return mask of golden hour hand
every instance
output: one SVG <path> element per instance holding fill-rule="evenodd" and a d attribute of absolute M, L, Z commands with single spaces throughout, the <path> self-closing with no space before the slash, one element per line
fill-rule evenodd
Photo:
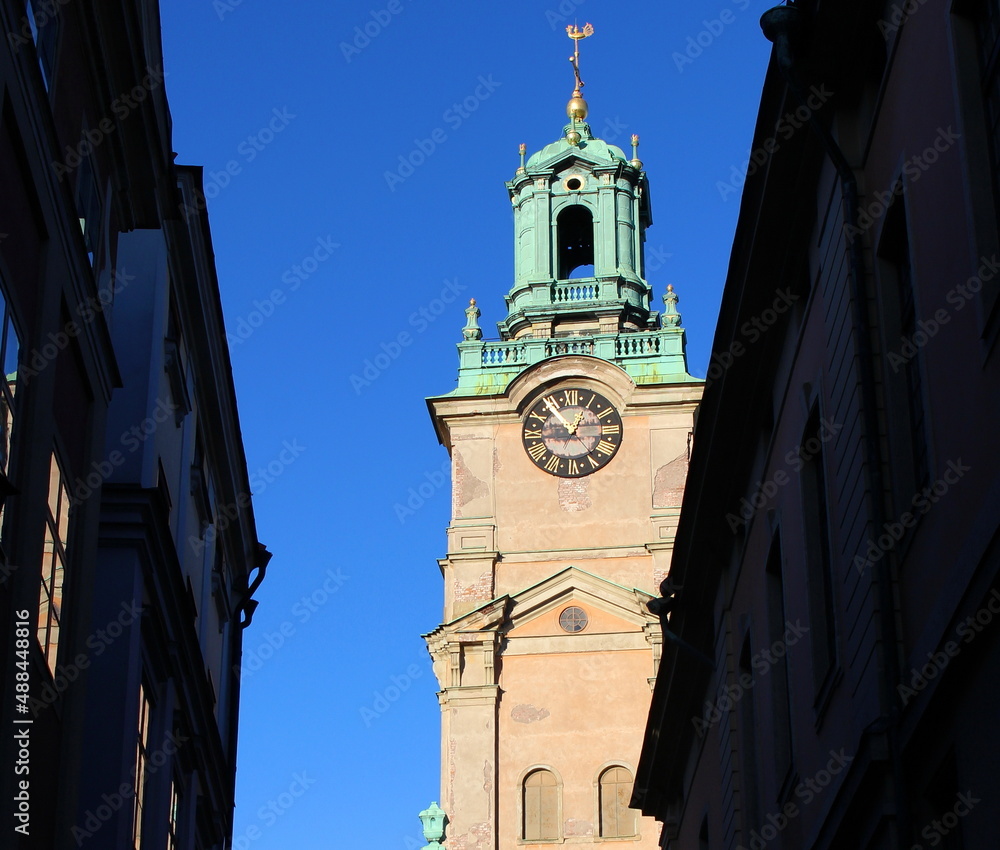
<path fill-rule="evenodd" d="M 564 426 L 571 435 L 575 432 L 576 424 L 572 425 L 564 418 L 558 409 L 550 398 L 545 398 L 544 403 L 552 413 Z"/>

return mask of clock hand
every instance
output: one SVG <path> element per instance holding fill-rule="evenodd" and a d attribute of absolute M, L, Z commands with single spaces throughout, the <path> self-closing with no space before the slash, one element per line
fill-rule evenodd
<path fill-rule="evenodd" d="M 565 418 L 561 414 L 557 408 L 546 399 L 544 399 L 544 403 L 566 428 L 569 433 L 572 434 L 575 427 L 571 427 Z"/>
<path fill-rule="evenodd" d="M 570 435 L 576 436 L 576 431 L 584 417 L 583 411 L 578 411 L 574 421 L 571 426 L 567 426 Z"/>

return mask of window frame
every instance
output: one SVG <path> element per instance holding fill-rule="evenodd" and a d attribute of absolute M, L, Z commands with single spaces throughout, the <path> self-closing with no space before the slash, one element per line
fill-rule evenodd
<path fill-rule="evenodd" d="M 0 363 L 4 379 L 0 384 L 0 456 L 0 542 L 4 541 L 4 526 L 6 497 L 14 492 L 11 471 L 16 445 L 14 438 L 16 425 L 19 418 L 18 407 L 23 388 L 18 388 L 24 335 L 19 331 L 2 273 L 0 273 Z M 7 350 L 12 335 L 16 347 L 12 353 Z M 8 354 L 13 354 L 13 363 L 8 362 Z M 8 380 L 8 375 L 14 375 L 13 381 Z"/>
<path fill-rule="evenodd" d="M 146 794 L 150 772 L 148 762 L 151 754 L 152 728 L 155 706 L 145 676 L 139 681 L 135 760 L 133 771 L 133 817 L 131 842 L 133 850 L 142 850 L 143 822 L 147 810 L 146 801 Z"/>
<path fill-rule="evenodd" d="M 628 795 L 630 799 L 634 789 L 635 771 L 628 765 L 620 761 L 612 761 L 603 765 L 598 769 L 595 780 L 596 804 L 596 828 L 594 836 L 594 841 L 639 841 L 641 837 L 639 826 L 639 812 L 626 804 L 624 809 L 632 815 L 633 832 L 625 834 L 605 834 L 604 813 L 604 787 L 603 780 L 610 772 L 620 770 L 629 775 Z"/>
<path fill-rule="evenodd" d="M 73 504 L 68 485 L 68 479 L 57 451 L 54 446 L 50 454 L 49 473 L 49 485 L 44 514 L 43 562 L 40 566 L 38 609 L 36 635 L 43 658 L 51 674 L 54 678 L 58 668 L 59 637 L 64 621 L 64 597 L 69 554 L 69 536 L 71 513 Z"/>
<path fill-rule="evenodd" d="M 841 657 L 837 616 L 837 603 L 833 530 L 835 526 L 831 520 L 828 484 L 831 479 L 827 466 L 828 451 L 821 437 L 823 418 L 820 404 L 817 397 L 809 407 L 800 445 L 807 446 L 814 436 L 819 444 L 817 453 L 810 455 L 800 471 L 800 502 L 803 518 L 807 595 L 811 628 L 809 640 L 815 692 L 813 704 L 818 729 L 839 677 Z M 811 555 L 819 555 L 818 564 Z"/>
<path fill-rule="evenodd" d="M 519 791 L 518 798 L 518 844 L 554 844 L 563 843 L 565 839 L 564 832 L 562 801 L 563 782 L 560 774 L 549 764 L 535 764 L 525 769 L 520 776 L 518 784 Z M 554 777 L 555 819 L 556 836 L 548 838 L 527 838 L 526 809 L 526 792 L 528 780 L 533 776 L 544 772 Z"/>

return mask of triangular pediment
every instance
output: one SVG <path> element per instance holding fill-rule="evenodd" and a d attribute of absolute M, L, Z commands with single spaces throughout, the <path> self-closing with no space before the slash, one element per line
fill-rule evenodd
<path fill-rule="evenodd" d="M 646 604 L 654 596 L 637 588 L 629 588 L 576 567 L 571 566 L 519 592 L 498 597 L 424 635 L 425 639 L 443 638 L 447 634 L 470 634 L 478 632 L 501 632 L 509 635 L 517 630 L 529 629 L 533 622 L 574 603 L 600 614 L 605 623 L 629 630 L 642 630 L 658 622 L 657 618 L 648 612 Z"/>
<path fill-rule="evenodd" d="M 557 173 L 578 165 L 591 171 L 596 167 L 606 167 L 617 164 L 616 160 L 610 157 L 607 152 L 607 146 L 602 150 L 588 150 L 580 148 L 574 148 L 568 151 L 564 147 L 560 150 L 553 151 L 548 156 L 542 157 L 531 166 L 530 173 L 549 172 Z M 594 147 L 593 142 L 588 148 Z"/>
<path fill-rule="evenodd" d="M 576 567 L 569 567 L 511 596 L 508 633 L 529 628 L 531 623 L 575 602 L 583 607 L 602 612 L 606 619 L 634 629 L 642 629 L 658 620 L 647 611 L 646 604 L 654 596 L 636 588 L 629 588 Z"/>
<path fill-rule="evenodd" d="M 511 602 L 510 595 L 505 595 L 496 598 L 461 616 L 447 623 L 441 625 L 431 632 L 422 636 L 426 639 L 430 639 L 444 633 L 464 633 L 496 631 L 503 625 Z"/>

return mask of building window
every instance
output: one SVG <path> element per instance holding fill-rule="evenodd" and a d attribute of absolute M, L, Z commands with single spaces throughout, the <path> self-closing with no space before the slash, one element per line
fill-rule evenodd
<path fill-rule="evenodd" d="M 741 784 L 746 828 L 747 835 L 760 826 L 761 794 L 760 782 L 761 762 L 759 747 L 760 733 L 756 708 L 755 691 L 747 688 L 738 702 L 738 709 L 741 758 L 741 768 L 744 780 Z M 746 679 L 756 684 L 754 674 L 751 637 L 749 629 L 744 638 L 739 658 L 739 677 L 741 682 Z"/>
<path fill-rule="evenodd" d="M 12 454 L 12 438 L 15 416 L 20 340 L 14 325 L 10 310 L 3 288 L 0 286 L 0 366 L 2 366 L 3 379 L 0 383 L 0 478 L 10 478 L 10 466 Z M 5 486 L 0 491 L 0 539 L 2 539 L 5 498 L 4 494 L 9 491 L 9 487 Z"/>
<path fill-rule="evenodd" d="M 911 451 L 916 488 L 922 487 L 927 481 L 929 474 L 925 411 L 921 370 L 922 354 L 918 351 L 907 359 L 903 369 L 905 377 L 911 437 Z M 915 345 L 917 322 L 914 286 L 905 219 L 899 225 L 900 233 L 890 259 L 895 267 L 901 332 L 902 338 Z"/>
<path fill-rule="evenodd" d="M 142 841 L 142 822 L 145 803 L 146 786 L 149 773 L 150 743 L 150 724 L 152 708 L 145 685 L 141 684 L 139 692 L 139 706 L 137 728 L 137 739 L 134 770 L 134 809 L 132 833 L 132 845 L 135 850 L 140 850 Z"/>
<path fill-rule="evenodd" d="M 557 217 L 558 261 L 558 279 L 563 280 L 572 278 L 574 270 L 581 269 L 581 273 L 574 277 L 593 276 L 594 256 L 594 222 L 590 211 L 585 205 L 574 205 L 565 208 Z"/>
<path fill-rule="evenodd" d="M 177 781 L 172 779 L 170 787 L 170 795 L 168 813 L 167 836 L 167 845 L 166 850 L 176 850 L 180 847 L 179 836 L 180 796 Z"/>
<path fill-rule="evenodd" d="M 790 688 L 787 657 L 790 647 L 786 645 L 779 658 L 775 655 L 773 668 L 768 677 L 770 682 L 771 710 L 774 726 L 774 756 L 777 769 L 776 773 L 779 784 L 790 775 L 792 761 L 792 726 L 790 706 Z M 783 577 L 783 562 L 780 536 L 776 532 L 768 558 L 765 577 L 767 604 L 768 646 L 786 641 L 786 628 L 787 618 Z"/>
<path fill-rule="evenodd" d="M 99 254 L 102 226 L 101 198 L 91 156 L 82 156 L 78 170 L 76 189 L 76 202 L 80 225 L 86 247 L 89 263 L 94 266 Z"/>
<path fill-rule="evenodd" d="M 522 836 L 525 841 L 559 839 L 559 785 L 555 776 L 550 770 L 540 769 L 532 772 L 525 778 L 522 790 L 523 815 Z"/>
<path fill-rule="evenodd" d="M 612 767 L 602 773 L 599 782 L 600 822 L 600 836 L 606 838 L 632 837 L 636 835 L 636 811 L 629 808 L 633 785 L 633 777 L 627 769 L 620 767 Z"/>
<path fill-rule="evenodd" d="M 27 0 L 25 10 L 35 47 L 46 91 L 50 90 L 53 81 L 58 30 L 57 6 L 52 3 L 44 4 L 34 0 Z"/>
<path fill-rule="evenodd" d="M 904 204 L 901 199 L 889 208 L 878 249 L 881 296 L 884 306 L 886 333 L 886 389 L 893 443 L 889 448 L 893 461 L 896 496 L 901 505 L 909 505 L 913 493 L 928 484 L 930 468 L 923 376 L 924 360 L 919 342 L 920 331 L 907 222 Z"/>
<path fill-rule="evenodd" d="M 56 670 L 60 628 L 62 620 L 64 572 L 67 559 L 67 543 L 70 505 L 69 494 L 63 473 L 54 452 L 50 459 L 50 476 L 45 519 L 45 537 L 39 597 L 38 640 L 50 671 L 54 677 Z"/>
<path fill-rule="evenodd" d="M 816 677 L 817 705 L 822 695 L 821 691 L 833 670 L 837 658 L 833 571 L 827 485 L 826 480 L 824 438 L 818 408 L 814 407 L 810 416 L 799 455 L 807 460 L 802 468 L 803 512 L 805 521 L 806 563 L 810 617 L 813 670 Z"/>
<path fill-rule="evenodd" d="M 9 477 L 9 469 L 11 453 L 11 439 L 14 417 L 14 408 L 20 347 L 20 342 L 3 289 L 0 288 L 0 347 L 4 379 L 0 385 L 0 472 Z"/>
<path fill-rule="evenodd" d="M 560 626 L 564 631 L 572 633 L 580 632 L 585 629 L 588 623 L 588 618 L 586 612 L 578 606 L 572 606 L 563 610 L 559 617 L 559 622 Z"/>

